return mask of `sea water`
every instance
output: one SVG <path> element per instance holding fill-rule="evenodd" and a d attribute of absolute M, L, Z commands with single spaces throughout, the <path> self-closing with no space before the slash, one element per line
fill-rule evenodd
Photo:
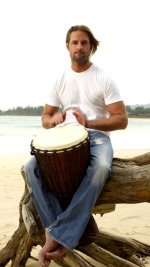
<path fill-rule="evenodd" d="M 23 153 L 30 153 L 30 146 L 31 142 L 36 135 L 40 132 L 42 128 L 41 123 L 41 116 L 0 116 L 0 155 L 5 155 Z M 111 138 L 114 149 L 150 149 L 150 119 L 144 119 L 130 118 L 129 120 L 128 127 L 124 130 L 119 130 L 111 132 Z"/>

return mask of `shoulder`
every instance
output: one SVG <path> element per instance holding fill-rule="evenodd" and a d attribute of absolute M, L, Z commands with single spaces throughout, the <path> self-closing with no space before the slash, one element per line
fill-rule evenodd
<path fill-rule="evenodd" d="M 98 82 L 100 86 L 104 87 L 107 86 L 112 83 L 114 84 L 114 80 L 111 75 L 108 71 L 94 64 L 93 63 L 91 70 L 95 76 L 97 81 Z"/>

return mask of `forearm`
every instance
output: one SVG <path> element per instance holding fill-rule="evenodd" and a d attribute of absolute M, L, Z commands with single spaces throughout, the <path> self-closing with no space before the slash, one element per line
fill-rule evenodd
<path fill-rule="evenodd" d="M 127 126 L 128 121 L 126 113 L 125 115 L 120 115 L 110 116 L 110 117 L 105 119 L 91 120 L 87 120 L 86 125 L 87 128 L 89 128 L 104 131 L 112 131 L 121 129 L 125 129 Z"/>

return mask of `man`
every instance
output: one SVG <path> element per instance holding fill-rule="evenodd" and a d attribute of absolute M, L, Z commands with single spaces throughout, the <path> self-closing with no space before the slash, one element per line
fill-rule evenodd
<path fill-rule="evenodd" d="M 46 230 L 46 242 L 39 254 L 39 261 L 40 265 L 46 267 L 51 260 L 61 257 L 69 250 L 73 249 L 79 245 L 90 243 L 94 239 L 90 239 L 84 242 L 84 237 L 86 240 L 86 234 L 92 225 L 91 220 L 95 220 L 91 216 L 92 210 L 98 197 L 102 190 L 110 173 L 113 156 L 113 151 L 109 135 L 109 131 L 117 130 L 126 128 L 128 121 L 125 106 L 114 82 L 110 76 L 104 71 L 91 62 L 90 58 L 96 51 L 99 44 L 90 29 L 83 25 L 77 25 L 70 28 L 66 36 L 66 46 L 69 52 L 71 60 L 71 67 L 67 68 L 57 79 L 54 84 L 50 89 L 50 94 L 44 109 L 42 116 L 42 126 L 47 129 L 57 126 L 61 123 L 67 124 L 69 123 L 82 125 L 88 130 L 90 138 L 90 162 L 86 174 L 74 195 L 71 202 L 65 210 L 63 210 L 57 198 L 50 192 L 45 192 L 42 185 L 42 181 L 36 178 L 41 175 L 38 170 L 35 158 L 32 158 L 25 166 L 25 171 L 28 178 L 28 182 L 32 197 L 40 216 L 42 223 Z M 92 227 L 95 231 L 96 226 Z"/>

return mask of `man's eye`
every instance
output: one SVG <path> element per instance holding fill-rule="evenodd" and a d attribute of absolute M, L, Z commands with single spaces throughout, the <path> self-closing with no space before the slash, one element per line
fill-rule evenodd
<path fill-rule="evenodd" d="M 72 44 L 75 45 L 78 43 L 75 41 L 73 41 Z"/>
<path fill-rule="evenodd" d="M 83 45 L 87 45 L 89 43 L 87 41 L 83 41 L 82 44 Z"/>

